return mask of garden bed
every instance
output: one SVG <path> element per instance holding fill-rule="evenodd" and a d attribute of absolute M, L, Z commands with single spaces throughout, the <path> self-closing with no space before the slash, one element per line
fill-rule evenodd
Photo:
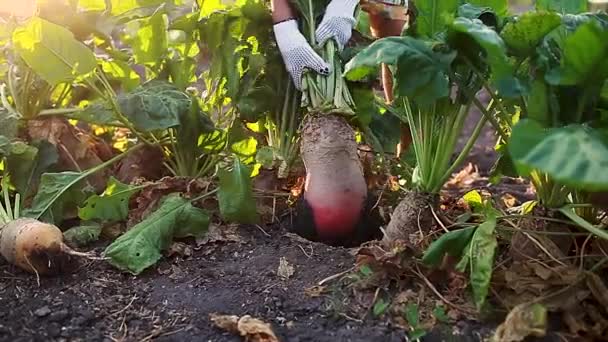
<path fill-rule="evenodd" d="M 0 341 L 75 340 L 98 341 L 240 341 L 239 337 L 214 327 L 209 314 L 250 315 L 269 323 L 281 341 L 354 341 L 403 341 L 406 335 L 404 330 L 389 323 L 388 319 L 373 317 L 368 307 L 371 303 L 370 293 L 338 289 L 314 298 L 309 292 L 321 281 L 326 280 L 325 285 L 338 284 L 338 278 L 330 279 L 352 268 L 356 259 L 351 250 L 307 241 L 291 234 L 278 224 L 263 228 L 245 225 L 223 233 L 220 241 L 197 244 L 191 241 L 184 245 L 189 250 L 168 258 L 136 277 L 118 272 L 108 264 L 96 261 L 84 263 L 72 274 L 56 277 L 34 277 L 0 260 L 0 307 L 4 308 L 0 313 Z M 495 158 L 492 148 L 492 131 L 488 126 L 471 155 L 470 162 L 479 169 L 479 176 L 472 175 L 449 190 L 451 196 L 458 196 L 473 188 L 487 189 L 487 173 Z M 452 340 L 457 341 L 479 341 L 492 334 L 495 323 L 461 322 L 451 326 L 440 326 L 424 339 L 430 341 Z M 512 194 L 523 201 L 534 195 L 527 193 L 527 183 L 511 180 L 492 187 L 494 196 Z M 294 274 L 286 280 L 277 274 L 281 258 L 294 267 Z M 431 303 L 440 299 L 429 293 L 426 300 Z M 419 285 L 411 284 L 413 291 L 420 291 Z"/>

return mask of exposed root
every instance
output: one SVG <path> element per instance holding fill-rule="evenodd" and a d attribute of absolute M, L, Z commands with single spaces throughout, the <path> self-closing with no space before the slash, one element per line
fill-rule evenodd
<path fill-rule="evenodd" d="M 407 191 L 399 204 L 395 209 L 393 213 L 390 221 L 385 231 L 383 242 L 384 246 L 391 246 L 396 240 L 404 240 L 416 246 L 424 239 L 424 235 L 431 231 L 435 223 L 431 208 L 435 206 L 438 200 L 438 196 L 412 191 Z"/>
<path fill-rule="evenodd" d="M 84 258 L 89 260 L 102 261 L 103 261 L 110 259 L 106 257 L 98 257 L 94 254 L 90 252 L 89 253 L 81 252 L 74 250 L 65 244 L 61 243 L 61 252 L 72 256 Z"/>

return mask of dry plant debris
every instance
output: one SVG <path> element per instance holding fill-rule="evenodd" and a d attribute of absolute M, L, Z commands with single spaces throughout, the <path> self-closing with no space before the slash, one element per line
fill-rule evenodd
<path fill-rule="evenodd" d="M 270 324 L 264 322 L 260 320 L 247 315 L 240 317 L 233 315 L 227 315 L 211 314 L 210 317 L 211 321 L 218 327 L 225 330 L 239 335 L 243 337 L 245 342 L 280 342 L 272 330 Z"/>
<path fill-rule="evenodd" d="M 547 310 L 543 305 L 537 304 L 526 304 L 525 303 L 517 306 L 509 313 L 505 321 L 499 326 L 491 340 L 493 342 L 514 342 L 523 341 L 527 336 L 543 337 L 546 335 L 547 323 Z"/>

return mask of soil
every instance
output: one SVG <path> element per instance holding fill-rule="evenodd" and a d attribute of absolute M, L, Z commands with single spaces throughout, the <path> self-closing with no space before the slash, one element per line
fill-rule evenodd
<path fill-rule="evenodd" d="M 104 262 L 89 262 L 68 275 L 39 278 L 26 274 L 0 259 L 0 335 L 0 341 L 241 341 L 240 337 L 215 328 L 208 317 L 213 313 L 243 316 L 247 314 L 269 323 L 281 341 L 363 341 L 406 341 L 406 331 L 367 314 L 362 317 L 352 317 L 342 312 L 332 296 L 310 296 L 306 291 L 322 280 L 350 269 L 355 262 L 351 250 L 309 242 L 286 233 L 285 228 L 277 224 L 270 227 L 243 226 L 238 228 L 238 241 L 224 241 L 209 243 L 196 247 L 195 243 L 185 245 L 191 253 L 163 259 L 158 265 L 137 276 L 121 273 Z M 519 181 L 506 181 L 497 186 L 487 184 L 487 175 L 496 157 L 493 151 L 494 133 L 487 127 L 468 161 L 474 163 L 479 169 L 472 182 L 459 184 L 458 192 L 491 187 L 500 194 L 515 193 L 519 199 L 525 200 L 527 185 Z M 462 322 L 452 327 L 438 328 L 425 337 L 424 341 L 478 341 L 492 333 L 493 326 Z M 295 273 L 287 279 L 281 278 L 277 268 L 282 257 L 295 268 Z M 473 125 L 473 116 L 463 137 L 467 137 Z M 103 246 L 97 246 L 99 253 Z"/>

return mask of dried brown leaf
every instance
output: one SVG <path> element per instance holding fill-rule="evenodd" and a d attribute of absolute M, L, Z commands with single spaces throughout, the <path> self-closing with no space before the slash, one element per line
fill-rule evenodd
<path fill-rule="evenodd" d="M 547 310 L 542 304 L 522 304 L 515 307 L 507 316 L 505 320 L 497 329 L 492 339 L 493 342 L 510 342 L 523 341 L 527 336 L 545 337 L 547 326 Z"/>
<path fill-rule="evenodd" d="M 211 314 L 210 317 L 211 321 L 218 327 L 227 331 L 243 336 L 246 342 L 280 342 L 272 330 L 270 324 L 264 322 L 260 320 L 247 315 L 240 317 L 233 315 L 225 315 Z"/>
<path fill-rule="evenodd" d="M 586 284 L 596 300 L 599 302 L 602 307 L 608 310 L 608 289 L 601 278 L 597 274 L 589 272 L 586 278 Z"/>
<path fill-rule="evenodd" d="M 209 182 L 203 180 L 186 177 L 165 177 L 160 180 L 148 186 L 130 199 L 130 208 L 129 217 L 127 223 L 127 227 L 131 227 L 137 224 L 155 210 L 160 200 L 170 193 L 179 192 L 184 194 L 184 196 L 189 197 L 206 192 L 210 186 Z"/>
<path fill-rule="evenodd" d="M 110 158 L 112 154 L 111 149 L 105 141 L 94 136 L 90 133 L 82 130 L 70 124 L 66 118 L 60 117 L 49 117 L 42 119 L 29 120 L 27 123 L 27 132 L 31 140 L 40 140 L 47 141 L 56 147 L 59 155 L 58 167 L 59 171 L 80 171 L 89 169 L 98 165 Z M 109 174 L 107 170 L 103 170 L 86 178 L 97 191 L 103 191 L 106 186 Z"/>
<path fill-rule="evenodd" d="M 239 224 L 220 225 L 211 223 L 208 230 L 207 234 L 205 236 L 196 239 L 197 250 L 201 248 L 206 245 L 214 243 L 223 242 L 230 242 L 243 243 L 245 242 L 244 238 L 238 233 Z"/>
<path fill-rule="evenodd" d="M 477 180 L 480 176 L 479 171 L 477 166 L 470 163 L 457 173 L 452 176 L 446 183 L 446 188 L 462 188 L 466 187 L 470 185 Z"/>
<path fill-rule="evenodd" d="M 312 287 L 304 289 L 305 294 L 312 298 L 319 297 L 326 291 L 326 287 L 325 286 L 321 286 L 317 285 Z"/>
<path fill-rule="evenodd" d="M 127 156 L 116 165 L 115 176 L 119 181 L 129 184 L 137 179 L 144 179 L 150 181 L 157 180 L 161 177 L 163 168 L 163 154 L 159 147 L 146 145 L 142 148 L 132 153 Z"/>
<path fill-rule="evenodd" d="M 285 280 L 290 278 L 295 272 L 295 267 L 289 263 L 285 257 L 281 257 L 279 261 L 279 265 L 277 271 L 277 275 Z"/>

